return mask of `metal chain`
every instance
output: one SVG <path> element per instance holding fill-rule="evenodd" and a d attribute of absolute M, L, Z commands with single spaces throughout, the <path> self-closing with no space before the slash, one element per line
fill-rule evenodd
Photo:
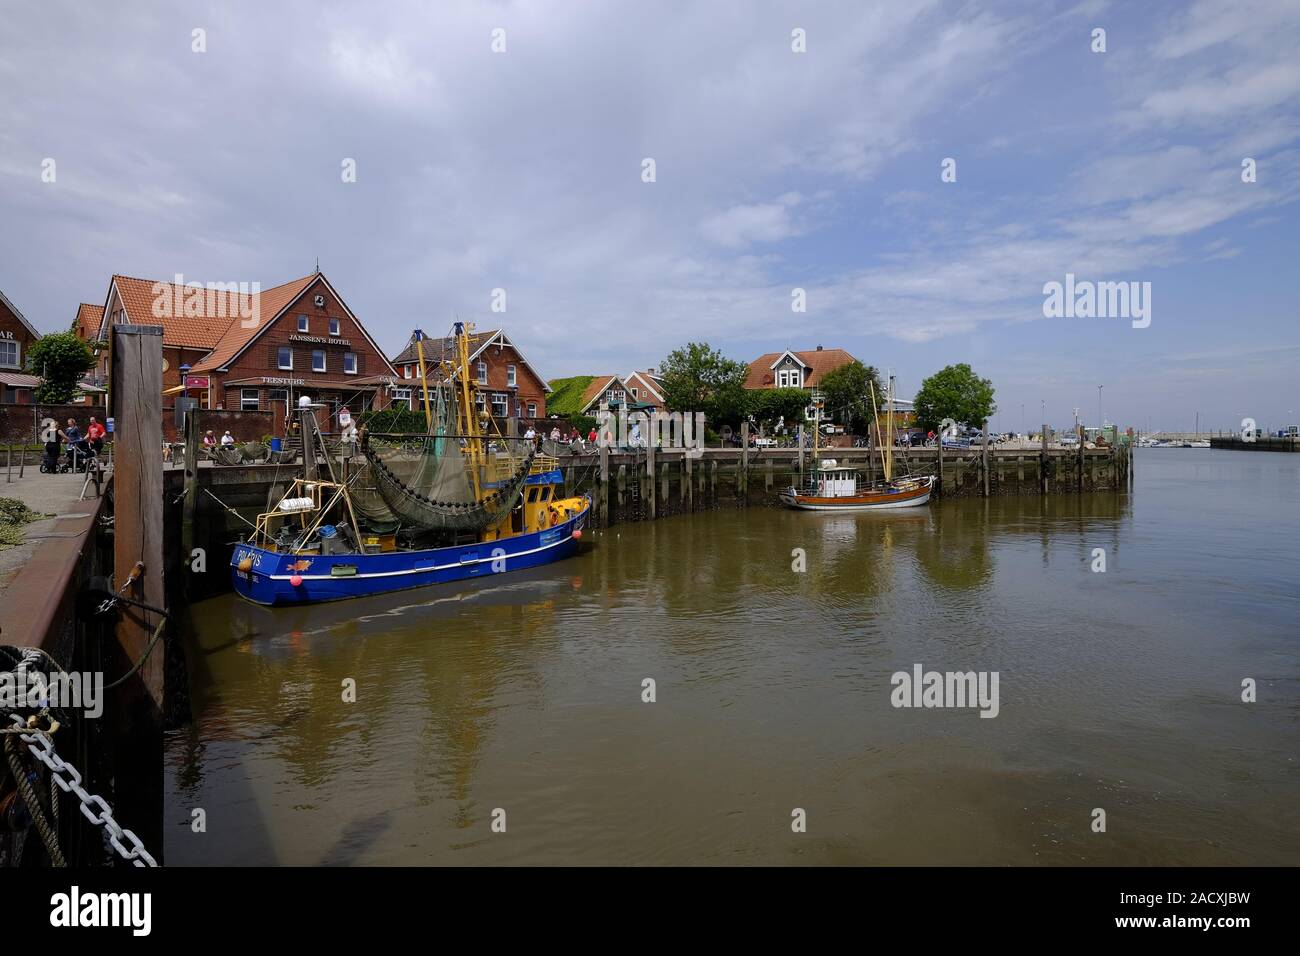
<path fill-rule="evenodd" d="M 37 730 L 31 733 L 20 735 L 22 740 L 29 745 L 29 752 L 50 770 L 50 778 L 63 792 L 74 792 L 81 802 L 80 811 L 91 823 L 104 828 L 111 844 L 121 858 L 133 862 L 136 867 L 157 867 L 157 862 L 141 841 L 131 830 L 120 827 L 114 818 L 111 809 L 102 796 L 89 793 L 81 786 L 81 776 L 75 767 L 65 761 L 55 752 L 52 740 L 42 732 Z M 23 723 L 17 715 L 10 716 L 17 725 Z M 130 849 L 123 845 L 123 840 L 130 844 Z"/>

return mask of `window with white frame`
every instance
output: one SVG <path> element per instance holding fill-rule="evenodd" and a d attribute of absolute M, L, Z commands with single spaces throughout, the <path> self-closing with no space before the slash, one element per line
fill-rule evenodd
<path fill-rule="evenodd" d="M 357 372 L 357 354 L 350 352 L 345 352 L 343 358 L 343 369 L 345 374 L 355 375 Z"/>
<path fill-rule="evenodd" d="M 11 340 L 0 340 L 0 367 L 17 368 L 21 368 L 21 350 L 18 342 Z"/>
<path fill-rule="evenodd" d="M 309 317 L 304 314 L 298 316 L 298 331 L 301 333 L 305 333 L 309 332 Z"/>
<path fill-rule="evenodd" d="M 340 320 L 337 318 L 330 318 L 329 323 L 329 334 L 332 336 L 336 336 L 340 335 Z"/>
<path fill-rule="evenodd" d="M 282 370 L 293 370 L 293 356 L 291 347 L 287 346 L 280 346 L 277 351 L 278 361 L 278 368 Z"/>
<path fill-rule="evenodd" d="M 534 401 L 527 403 L 527 414 L 529 418 L 536 418 L 537 414 L 537 405 Z"/>
<path fill-rule="evenodd" d="M 313 350 L 312 355 L 312 370 L 315 372 L 323 372 L 327 371 L 326 354 L 325 350 Z"/>
<path fill-rule="evenodd" d="M 487 362 L 484 360 L 479 360 L 477 364 L 477 380 L 479 384 L 487 384 L 488 378 L 488 371 Z"/>
<path fill-rule="evenodd" d="M 260 408 L 260 390 L 255 388 L 245 388 L 241 390 L 241 411 L 258 411 Z"/>
<path fill-rule="evenodd" d="M 412 368 L 409 364 L 404 367 L 404 378 L 408 379 L 412 379 Z"/>
<path fill-rule="evenodd" d="M 486 410 L 486 396 L 484 392 L 479 391 L 475 393 L 475 401 L 478 409 L 481 413 Z"/>
<path fill-rule="evenodd" d="M 411 408 L 412 389 L 408 387 L 394 387 L 391 391 L 392 404 L 396 405 L 401 404 L 405 404 L 408 409 Z"/>
<path fill-rule="evenodd" d="M 507 366 L 507 385 L 514 388 L 517 384 L 516 371 L 516 365 L 511 364 Z"/>
<path fill-rule="evenodd" d="M 492 413 L 495 417 L 502 418 L 508 414 L 507 395 L 504 393 L 492 393 Z"/>

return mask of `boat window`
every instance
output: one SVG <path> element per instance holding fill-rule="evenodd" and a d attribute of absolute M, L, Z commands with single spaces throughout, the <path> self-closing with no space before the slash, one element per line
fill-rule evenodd
<path fill-rule="evenodd" d="M 528 489 L 527 502 L 532 503 L 537 500 L 537 487 L 533 486 Z"/>
<path fill-rule="evenodd" d="M 544 502 L 550 499 L 552 489 L 549 485 L 542 489 L 539 499 L 540 501 Z"/>

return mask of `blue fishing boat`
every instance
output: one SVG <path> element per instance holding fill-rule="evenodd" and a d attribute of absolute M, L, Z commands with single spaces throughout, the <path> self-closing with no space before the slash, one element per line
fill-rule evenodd
<path fill-rule="evenodd" d="M 554 456 L 541 454 L 533 441 L 491 432 L 492 422 L 476 404 L 469 382 L 468 324 L 456 323 L 452 335 L 442 340 L 443 357 L 429 374 L 423 351 L 424 333 L 415 333 L 428 432 L 423 434 L 380 434 L 361 429 L 355 437 L 365 463 L 337 477 L 330 456 L 316 457 L 316 446 L 324 447 L 309 399 L 299 409 L 304 444 L 304 471 L 270 510 L 258 517 L 250 540 L 235 546 L 230 562 L 234 590 L 246 599 L 264 605 L 297 605 L 367 596 L 531 568 L 569 558 L 577 549 L 593 503 L 588 495 L 563 497 L 564 477 Z"/>

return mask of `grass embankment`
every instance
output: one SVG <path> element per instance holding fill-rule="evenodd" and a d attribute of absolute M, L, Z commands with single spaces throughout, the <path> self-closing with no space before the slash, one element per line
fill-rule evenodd
<path fill-rule="evenodd" d="M 546 401 L 548 416 L 552 418 L 566 417 L 577 414 L 581 410 L 582 398 L 586 389 L 595 377 L 591 376 L 575 376 L 552 380 L 548 383 L 551 389 Z"/>

